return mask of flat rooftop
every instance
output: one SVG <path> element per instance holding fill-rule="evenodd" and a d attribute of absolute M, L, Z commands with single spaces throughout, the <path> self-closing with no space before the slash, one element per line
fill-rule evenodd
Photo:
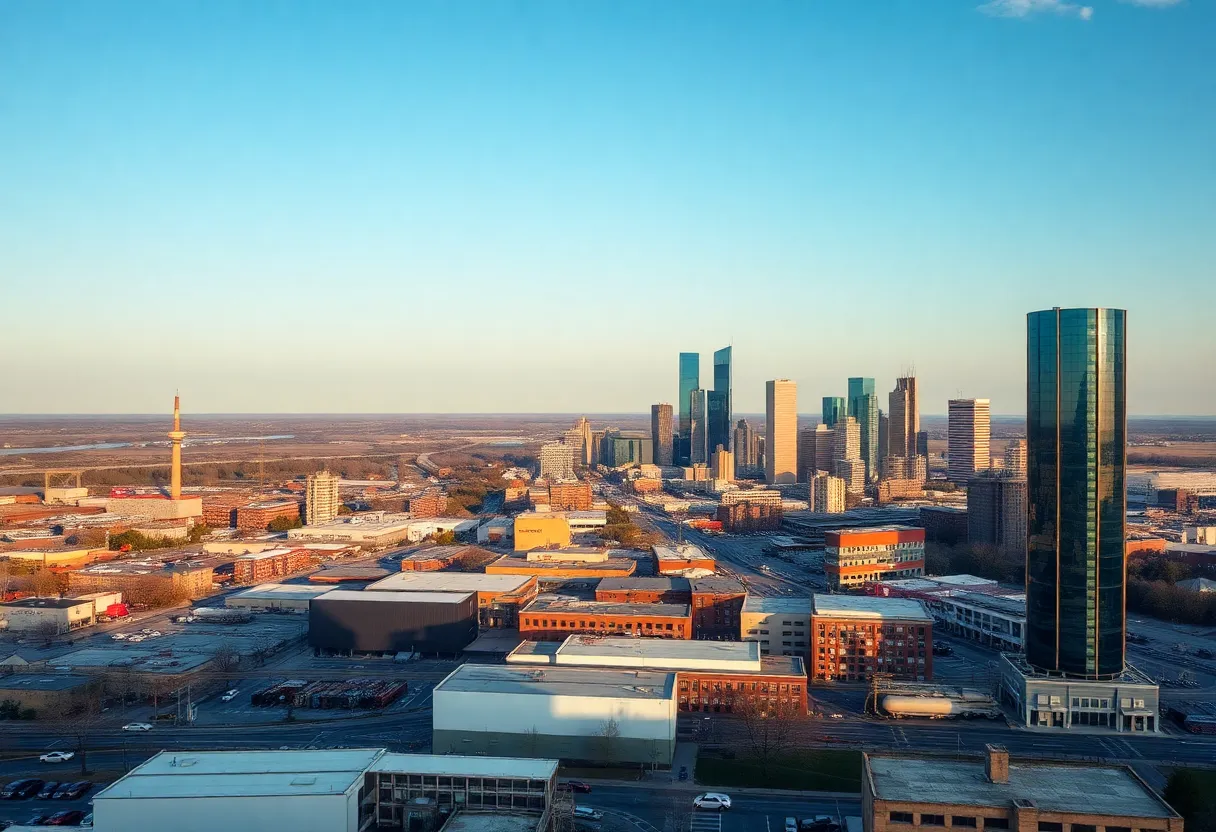
<path fill-rule="evenodd" d="M 555 775 L 558 767 L 558 760 L 505 757 L 490 757 L 455 755 L 410 754 L 385 752 L 369 768 L 370 773 L 403 773 L 436 775 L 483 777 L 504 777 L 546 780 Z"/>
<path fill-rule="evenodd" d="M 477 811 L 461 810 L 450 819 L 443 827 L 443 832 L 536 832 L 540 819 L 539 813 L 532 815 L 499 810 L 487 810 Z"/>
<path fill-rule="evenodd" d="M 962 591 L 941 595 L 942 599 L 969 605 L 1012 617 L 1025 618 L 1026 614 L 1026 601 L 1024 595 L 1012 596 L 999 596 L 976 592 Z"/>
<path fill-rule="evenodd" d="M 688 669 L 758 670 L 760 666 L 760 650 L 758 642 L 727 642 L 665 639 L 640 639 L 625 637 L 574 634 L 566 638 L 554 653 L 556 664 L 563 665 L 648 667 L 665 670 Z"/>
<path fill-rule="evenodd" d="M 690 583 L 687 578 L 679 577 L 612 577 L 601 579 L 596 590 L 608 591 L 690 592 Z"/>
<path fill-rule="evenodd" d="M 434 693 L 455 692 L 551 696 L 567 696 L 624 699 L 666 700 L 674 697 L 675 673 L 577 667 L 538 667 L 514 665 L 499 666 L 467 663 L 457 668 L 435 687 Z"/>
<path fill-rule="evenodd" d="M 211 567 L 188 562 L 170 564 L 159 561 L 109 561 L 92 565 L 79 569 L 77 574 L 95 576 L 146 575 L 163 573 L 168 574 L 174 571 L 188 571 L 196 569 L 211 569 Z"/>
<path fill-rule="evenodd" d="M 738 579 L 722 575 L 688 578 L 692 592 L 697 593 L 726 594 L 746 594 L 746 588 Z"/>
<path fill-rule="evenodd" d="M 254 600 L 309 600 L 333 590 L 325 587 L 318 587 L 302 584 L 267 583 L 255 586 L 227 597 L 226 601 L 239 599 Z"/>
<path fill-rule="evenodd" d="M 884 525 L 880 526 L 870 526 L 858 528 L 854 527 L 844 527 L 824 530 L 830 533 L 845 535 L 880 533 L 888 533 L 910 531 L 924 531 L 918 527 L 906 525 Z"/>
<path fill-rule="evenodd" d="M 932 620 L 921 601 L 907 598 L 888 598 L 865 596 L 814 594 L 812 598 L 813 614 L 835 618 L 854 619 L 893 619 L 931 622 Z"/>
<path fill-rule="evenodd" d="M 487 571 L 497 568 L 527 569 L 538 574 L 574 569 L 588 571 L 618 572 L 622 571 L 631 572 L 636 569 L 636 561 L 629 558 L 609 556 L 605 561 L 557 560 L 529 561 L 525 557 L 506 555 L 486 566 Z"/>
<path fill-rule="evenodd" d="M 333 601 L 355 601 L 401 603 L 461 603 L 471 596 L 472 592 L 408 592 L 344 590 L 339 589 L 326 592 L 322 595 L 318 596 L 316 600 Z"/>
<path fill-rule="evenodd" d="M 254 797 L 343 794 L 349 789 L 362 783 L 364 772 L 384 753 L 383 749 L 334 749 L 336 750 L 177 752 L 163 751 L 95 795 L 94 800 L 140 798 L 235 797 Z"/>
<path fill-rule="evenodd" d="M 408 514 L 383 514 L 375 513 L 367 515 L 349 515 L 344 518 L 329 523 L 309 525 L 288 531 L 288 538 L 304 536 L 311 534 L 330 532 L 346 532 L 359 531 L 364 533 L 403 530 L 409 527 L 412 521 Z"/>
<path fill-rule="evenodd" d="M 786 597 L 765 597 L 749 594 L 745 599 L 742 609 L 742 613 L 777 614 L 793 614 L 810 615 L 812 611 L 812 600 L 810 596 Z"/>
<path fill-rule="evenodd" d="M 521 612 L 528 613 L 566 613 L 583 614 L 652 616 L 663 617 L 690 617 L 691 607 L 687 604 L 653 603 L 633 603 L 586 600 L 567 596 L 553 595 L 542 595 L 527 605 Z"/>
<path fill-rule="evenodd" d="M 369 586 L 366 591 L 423 592 L 486 592 L 507 593 L 518 592 L 535 580 L 532 576 L 452 572 L 406 572 L 395 573 Z"/>
<path fill-rule="evenodd" d="M 84 605 L 92 605 L 92 599 L 46 598 L 39 597 L 37 598 L 27 598 L 0 603 L 0 609 L 8 608 L 35 609 L 68 609 Z"/>
<path fill-rule="evenodd" d="M 656 558 L 660 560 L 673 560 L 677 561 L 694 560 L 712 560 L 713 558 L 699 547 L 692 544 L 684 544 L 676 546 L 654 546 L 653 551 Z"/>
<path fill-rule="evenodd" d="M 65 691 L 86 685 L 89 681 L 89 677 L 78 675 L 33 674 L 14 674 L 0 677 L 0 691 L 12 692 L 29 690 L 44 691 Z"/>
<path fill-rule="evenodd" d="M 1042 812 L 1067 812 L 1087 814 L 1161 818 L 1177 817 L 1172 810 L 1125 767 L 1010 760 L 1008 784 L 994 784 L 987 779 L 983 759 L 962 760 L 894 755 L 871 754 L 866 756 L 866 766 L 877 798 L 889 801 L 1005 808 L 1015 799 L 1031 800 Z"/>

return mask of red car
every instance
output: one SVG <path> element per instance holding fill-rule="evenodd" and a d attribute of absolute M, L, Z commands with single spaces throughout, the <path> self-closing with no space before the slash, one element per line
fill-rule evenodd
<path fill-rule="evenodd" d="M 581 781 L 572 780 L 558 784 L 558 790 L 584 794 L 591 793 L 592 789 L 591 786 Z"/>
<path fill-rule="evenodd" d="M 79 810 L 68 810 L 56 813 L 51 816 L 45 821 L 43 825 L 52 826 L 77 826 L 84 816 L 84 812 Z"/>

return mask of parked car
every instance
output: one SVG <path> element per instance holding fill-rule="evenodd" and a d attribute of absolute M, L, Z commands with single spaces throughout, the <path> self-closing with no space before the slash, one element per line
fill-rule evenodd
<path fill-rule="evenodd" d="M 37 799 L 44 800 L 52 799 L 54 794 L 61 784 L 59 781 L 47 781 L 37 795 Z M 67 785 L 66 783 L 61 785 Z"/>
<path fill-rule="evenodd" d="M 798 820 L 793 817 L 786 817 L 784 823 L 784 832 L 800 832 Z"/>
<path fill-rule="evenodd" d="M 121 727 L 123 731 L 134 731 L 136 732 L 149 731 L 153 729 L 153 725 L 146 723 L 129 723 Z"/>
<path fill-rule="evenodd" d="M 228 702 L 233 700 L 239 693 L 239 689 L 230 689 L 223 694 L 221 698 L 222 702 Z"/>
<path fill-rule="evenodd" d="M 43 781 L 40 779 L 27 778 L 10 783 L 0 791 L 0 799 L 25 799 L 37 795 L 43 785 Z"/>
<path fill-rule="evenodd" d="M 572 780 L 559 783 L 558 789 L 562 791 L 569 791 L 575 793 L 587 794 L 592 792 L 591 786 L 581 781 Z"/>
<path fill-rule="evenodd" d="M 93 784 L 89 781 L 79 781 L 62 786 L 56 796 L 57 799 L 70 800 L 78 800 L 88 793 Z"/>
<path fill-rule="evenodd" d="M 809 818 L 805 818 L 801 821 L 800 832 L 839 832 L 840 826 L 833 817 L 826 815 L 819 815 Z"/>
<path fill-rule="evenodd" d="M 1212 659 L 1214 654 L 1213 655 L 1213 651 L 1206 648 L 1200 648 L 1196 650 L 1196 656 L 1203 659 Z"/>
<path fill-rule="evenodd" d="M 84 816 L 84 812 L 80 810 L 65 810 L 51 815 L 43 824 L 50 826 L 77 826 Z"/>
<path fill-rule="evenodd" d="M 93 814 L 94 813 L 90 812 L 83 817 L 80 823 L 80 826 L 85 827 L 93 827 Z"/>
<path fill-rule="evenodd" d="M 950 645 L 944 644 L 935 644 L 932 649 L 933 656 L 951 656 L 954 654 L 954 650 Z"/>
<path fill-rule="evenodd" d="M 54 763 L 65 762 L 74 758 L 74 752 L 68 751 L 53 751 L 41 755 L 39 758 L 40 762 L 49 763 Z"/>
<path fill-rule="evenodd" d="M 20 825 L 25 826 L 39 826 L 44 824 L 48 820 L 49 816 L 44 814 L 35 814 Z"/>
<path fill-rule="evenodd" d="M 602 812 L 586 806 L 581 806 L 575 805 L 573 812 L 573 817 L 577 820 L 590 820 L 597 821 L 602 820 L 604 816 Z"/>
<path fill-rule="evenodd" d="M 694 798 L 693 807 L 698 810 L 715 811 L 723 811 L 731 809 L 731 797 L 722 793 L 705 793 Z"/>
<path fill-rule="evenodd" d="M 689 775 L 688 770 L 686 766 L 681 766 L 678 773 L 678 777 L 679 781 L 686 781 Z"/>

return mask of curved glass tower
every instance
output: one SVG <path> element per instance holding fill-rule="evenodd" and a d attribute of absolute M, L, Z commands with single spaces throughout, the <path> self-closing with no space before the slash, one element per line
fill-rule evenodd
<path fill-rule="evenodd" d="M 1028 477 L 1027 624 L 1025 647 L 1027 661 L 1040 671 L 1093 679 L 1111 678 L 1124 670 L 1125 627 L 1126 311 L 1110 309 L 1056 309 L 1028 314 L 1027 391 Z"/>

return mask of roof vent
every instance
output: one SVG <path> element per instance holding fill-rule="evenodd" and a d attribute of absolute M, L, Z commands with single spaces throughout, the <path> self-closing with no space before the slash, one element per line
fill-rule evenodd
<path fill-rule="evenodd" d="M 317 781 L 316 776 L 310 775 L 300 775 L 292 779 L 291 785 L 296 786 L 307 786 L 314 785 Z"/>

